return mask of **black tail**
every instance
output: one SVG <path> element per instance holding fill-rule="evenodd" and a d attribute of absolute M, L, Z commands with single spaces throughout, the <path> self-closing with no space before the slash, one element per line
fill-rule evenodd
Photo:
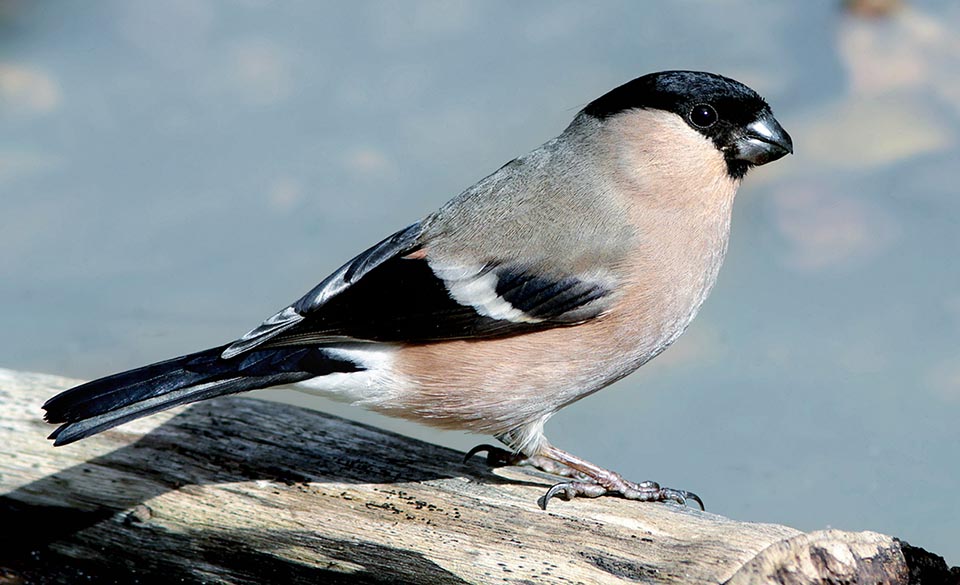
<path fill-rule="evenodd" d="M 362 369 L 352 362 L 334 359 L 320 347 L 286 347 L 259 349 L 227 359 L 220 357 L 226 345 L 105 377 L 67 390 L 44 403 L 45 419 L 51 423 L 64 423 L 49 436 L 57 446 L 70 443 L 135 419 L 179 405 L 224 395 L 272 386 L 292 383 L 335 372 L 352 372 Z"/>

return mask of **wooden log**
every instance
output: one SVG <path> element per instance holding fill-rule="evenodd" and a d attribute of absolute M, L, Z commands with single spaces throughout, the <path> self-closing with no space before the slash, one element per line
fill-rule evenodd
<path fill-rule="evenodd" d="M 79 382 L 67 378 L 0 370 L 0 584 L 100 582 L 133 583 L 567 583 L 908 583 L 924 577 L 954 578 L 940 559 L 883 534 L 828 531 L 806 534 L 785 526 L 740 522 L 672 504 L 641 504 L 612 498 L 553 502 L 545 513 L 535 503 L 552 478 L 519 468 L 490 470 L 478 460 L 463 464 L 462 453 L 305 409 L 248 398 L 223 398 L 147 418 L 63 448 L 53 448 L 44 437 L 53 429 L 41 420 L 40 404 L 56 392 Z"/>

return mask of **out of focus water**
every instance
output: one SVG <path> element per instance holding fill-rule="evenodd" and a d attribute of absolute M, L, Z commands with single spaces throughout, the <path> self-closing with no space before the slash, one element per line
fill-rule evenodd
<path fill-rule="evenodd" d="M 751 173 L 737 201 L 730 252 L 715 292 L 690 330 L 672 349 L 630 378 L 560 413 L 547 428 L 554 443 L 638 480 L 651 479 L 700 492 L 711 510 L 737 519 L 891 533 L 960 563 L 960 429 L 960 304 L 958 156 L 960 117 L 960 4 L 948 0 L 908 1 L 886 18 L 851 17 L 835 2 L 533 2 L 309 3 L 120 0 L 89 3 L 3 1 L 0 12 L 0 366 L 90 378 L 231 340 L 307 290 L 352 254 L 423 215 L 503 163 L 560 132 L 582 104 L 641 73 L 671 68 L 706 69 L 738 78 L 765 94 L 796 143 L 796 155 Z M 276 390 L 267 397 L 298 401 L 462 449 L 483 438 L 434 431 Z"/>

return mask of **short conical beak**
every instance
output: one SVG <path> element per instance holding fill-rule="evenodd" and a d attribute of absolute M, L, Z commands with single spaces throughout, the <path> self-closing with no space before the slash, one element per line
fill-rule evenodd
<path fill-rule="evenodd" d="M 736 159 L 745 161 L 754 165 L 762 165 L 779 159 L 788 154 L 793 154 L 793 146 L 791 137 L 782 127 L 772 114 L 768 114 L 746 126 L 747 132 L 736 143 L 737 150 Z"/>

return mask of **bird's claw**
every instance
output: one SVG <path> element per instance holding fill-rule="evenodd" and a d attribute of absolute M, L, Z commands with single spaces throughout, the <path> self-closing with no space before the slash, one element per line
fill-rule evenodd
<path fill-rule="evenodd" d="M 554 497 L 558 497 L 566 501 L 568 501 L 578 496 L 583 497 L 595 498 L 609 493 L 607 489 L 597 483 L 575 481 L 571 482 L 564 482 L 556 484 L 550 487 L 544 495 L 538 498 L 537 502 L 541 509 L 545 511 L 549 501 Z"/>
<path fill-rule="evenodd" d="M 499 467 L 516 465 L 526 459 L 524 455 L 512 452 L 490 444 L 481 444 L 474 447 L 466 453 L 462 462 L 467 463 L 473 456 L 483 452 L 487 453 L 486 460 L 487 464 L 494 467 Z"/>
<path fill-rule="evenodd" d="M 663 495 L 659 501 L 673 501 L 680 505 L 687 505 L 687 501 L 691 500 L 697 503 L 701 510 L 701 511 L 705 511 L 705 507 L 701 498 L 696 494 L 692 492 L 684 490 L 679 490 L 671 488 L 662 488 L 661 491 Z"/>
<path fill-rule="evenodd" d="M 528 456 L 488 444 L 481 444 L 471 449 L 464 457 L 465 464 L 473 456 L 483 452 L 487 452 L 486 463 L 492 467 L 501 467 L 510 466 L 531 467 L 552 475 L 572 478 L 576 480 L 590 481 L 589 477 L 585 474 L 545 457 L 536 455 Z"/>
<path fill-rule="evenodd" d="M 555 497 L 568 501 L 576 497 L 595 498 L 608 495 L 617 496 L 630 500 L 642 501 L 665 502 L 672 501 L 682 506 L 686 505 L 688 500 L 692 500 L 698 504 L 701 510 L 705 510 L 704 504 L 699 496 L 692 492 L 670 488 L 662 488 L 655 482 L 646 481 L 638 484 L 621 479 L 622 485 L 607 487 L 595 482 L 576 481 L 559 483 L 551 486 L 545 494 L 538 499 L 538 504 L 544 511 L 549 501 Z"/>

